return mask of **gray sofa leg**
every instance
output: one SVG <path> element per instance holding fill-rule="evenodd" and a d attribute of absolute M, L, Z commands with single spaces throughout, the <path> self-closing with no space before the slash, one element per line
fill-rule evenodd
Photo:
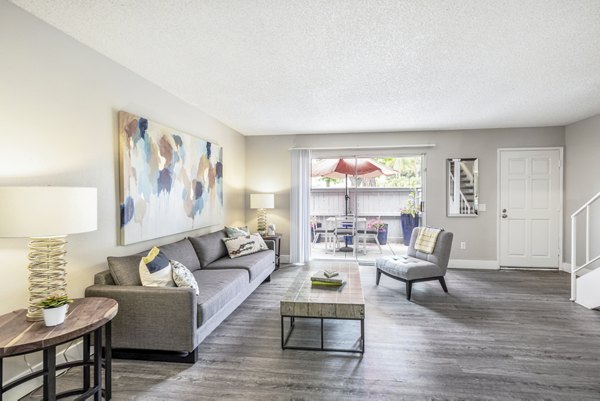
<path fill-rule="evenodd" d="M 410 300 L 411 298 L 412 286 L 412 282 L 408 280 L 406 282 L 406 294 L 407 300 L 411 301 Z"/>
<path fill-rule="evenodd" d="M 112 349 L 112 359 L 118 359 L 142 360 L 149 361 L 174 362 L 179 363 L 189 363 L 193 364 L 197 362 L 199 354 L 197 346 L 194 350 L 188 353 L 175 352 L 131 349 Z"/>
<path fill-rule="evenodd" d="M 379 285 L 380 280 L 381 276 L 381 272 L 378 268 L 376 271 L 376 285 Z"/>
<path fill-rule="evenodd" d="M 271 281 L 271 275 L 270 275 L 262 282 L 265 283 L 270 283 Z"/>

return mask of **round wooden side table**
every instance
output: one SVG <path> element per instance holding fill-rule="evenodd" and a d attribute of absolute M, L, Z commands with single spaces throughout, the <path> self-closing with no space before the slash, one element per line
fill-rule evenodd
<path fill-rule="evenodd" d="M 114 299 L 96 297 L 76 299 L 70 306 L 65 322 L 55 327 L 46 327 L 43 321 L 30 322 L 26 320 L 26 308 L 0 316 L 0 401 L 5 393 L 15 387 L 39 376 L 43 376 L 43 399 L 51 401 L 61 398 L 80 395 L 77 399 L 87 399 L 93 395 L 95 400 L 101 400 L 103 395 L 106 401 L 111 399 L 111 321 L 118 313 L 118 304 Z M 2 385 L 3 358 L 30 353 L 43 351 L 43 368 L 6 384 Z M 62 393 L 56 394 L 56 371 L 79 366 L 83 367 L 82 388 L 74 389 Z M 83 360 L 56 365 L 56 347 L 74 340 L 83 336 Z M 94 366 L 94 385 L 90 386 L 90 367 Z M 90 348 L 93 333 L 94 356 L 92 361 L 90 355 Z M 102 335 L 103 327 L 105 336 L 104 345 L 104 359 L 102 355 Z M 104 391 L 102 387 L 102 366 L 105 370 Z"/>

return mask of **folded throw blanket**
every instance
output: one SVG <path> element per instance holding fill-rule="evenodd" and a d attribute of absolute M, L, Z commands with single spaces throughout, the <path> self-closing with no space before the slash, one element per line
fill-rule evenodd
<path fill-rule="evenodd" d="M 438 235 L 442 230 L 440 229 L 427 227 L 423 227 L 419 229 L 419 233 L 416 240 L 415 246 L 415 250 L 425 253 L 429 254 L 433 253 L 437 239 Z"/>

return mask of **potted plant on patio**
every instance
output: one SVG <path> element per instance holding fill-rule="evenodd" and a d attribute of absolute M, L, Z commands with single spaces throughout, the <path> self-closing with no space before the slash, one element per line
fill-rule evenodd
<path fill-rule="evenodd" d="M 379 218 L 377 219 L 372 219 L 367 222 L 367 229 L 372 230 L 377 230 L 377 238 L 380 245 L 384 245 L 387 244 L 388 224 Z"/>
<path fill-rule="evenodd" d="M 406 247 L 410 244 L 410 240 L 412 233 L 413 229 L 419 225 L 420 216 L 419 215 L 419 210 L 416 204 L 416 195 L 414 190 L 410 192 L 406 205 L 401 210 L 401 216 L 400 216 L 402 228 L 403 238 L 403 243 Z"/>
<path fill-rule="evenodd" d="M 64 295 L 56 293 L 49 296 L 37 305 L 42 308 L 45 325 L 49 327 L 55 326 L 63 323 L 65 319 L 69 304 L 73 302 L 73 300 L 68 298 L 66 294 Z"/>

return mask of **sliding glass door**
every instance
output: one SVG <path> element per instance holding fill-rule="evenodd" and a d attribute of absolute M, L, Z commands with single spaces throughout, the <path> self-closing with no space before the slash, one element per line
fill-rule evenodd
<path fill-rule="evenodd" d="M 353 259 L 365 263 L 373 263 L 378 256 L 404 254 L 406 250 L 403 241 L 401 214 L 409 210 L 414 211 L 423 218 L 424 196 L 424 155 L 386 156 L 374 155 L 370 157 L 362 156 L 333 157 L 313 159 L 311 165 L 311 189 L 310 193 L 311 217 L 311 258 L 316 259 Z"/>

